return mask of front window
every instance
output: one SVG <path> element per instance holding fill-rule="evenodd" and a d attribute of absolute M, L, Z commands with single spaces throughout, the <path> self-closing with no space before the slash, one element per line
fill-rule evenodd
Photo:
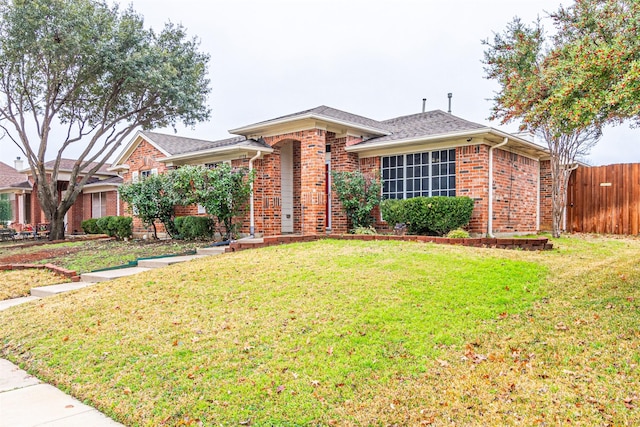
<path fill-rule="evenodd" d="M 382 157 L 383 199 L 403 199 L 421 196 L 456 196 L 455 181 L 455 149 L 434 151 Z"/>
<path fill-rule="evenodd" d="M 106 192 L 101 192 L 99 193 L 92 193 L 92 218 L 101 218 L 107 216 L 107 207 Z"/>

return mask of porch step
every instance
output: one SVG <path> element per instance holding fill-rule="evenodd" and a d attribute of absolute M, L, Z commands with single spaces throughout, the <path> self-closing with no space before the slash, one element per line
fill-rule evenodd
<path fill-rule="evenodd" d="M 217 255 L 225 253 L 228 246 L 220 246 L 218 247 L 212 247 L 198 248 L 197 250 L 197 254 L 200 255 L 204 256 L 211 255 Z"/>
<path fill-rule="evenodd" d="M 119 269 L 109 270 L 98 272 L 85 273 L 81 275 L 81 282 L 87 282 L 94 283 L 106 281 L 141 273 L 150 270 L 150 268 L 136 267 L 131 267 L 129 268 L 125 268 Z"/>
<path fill-rule="evenodd" d="M 140 260 L 138 262 L 138 267 L 149 268 L 159 268 L 164 267 L 175 264 L 189 261 L 207 256 L 204 254 L 199 254 L 197 255 L 190 255 L 169 257 L 159 258 Z"/>
<path fill-rule="evenodd" d="M 40 298 L 52 296 L 61 293 L 79 289 L 95 284 L 94 283 L 84 282 L 72 282 L 70 283 L 66 283 L 55 285 L 46 286 L 33 288 L 31 290 L 31 295 L 35 297 L 40 297 Z"/>

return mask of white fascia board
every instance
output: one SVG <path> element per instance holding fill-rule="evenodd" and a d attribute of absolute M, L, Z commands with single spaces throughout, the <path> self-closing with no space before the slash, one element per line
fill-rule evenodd
<path fill-rule="evenodd" d="M 485 135 L 494 135 L 502 138 L 506 137 L 513 141 L 517 142 L 530 148 L 540 152 L 541 154 L 549 152 L 545 148 L 516 136 L 490 128 L 481 128 L 462 132 L 450 133 L 434 135 L 426 137 L 411 138 L 392 141 L 386 141 L 379 143 L 374 142 L 362 145 L 358 144 L 346 147 L 346 152 L 363 153 L 385 149 L 397 148 L 401 150 L 403 146 L 408 146 L 434 142 L 439 140 L 443 141 L 467 138 L 481 137 Z M 457 146 L 462 145 L 470 145 L 468 144 L 457 144 Z"/>
<path fill-rule="evenodd" d="M 241 145 L 231 145 L 233 146 L 219 147 L 195 152 L 191 152 L 173 156 L 170 156 L 163 158 L 157 160 L 161 162 L 168 163 L 192 159 L 195 160 L 203 157 L 219 155 L 226 155 L 235 153 L 250 152 L 256 152 L 260 151 L 266 154 L 272 153 L 275 149 L 264 147 L 256 147 Z"/>
<path fill-rule="evenodd" d="M 130 169 L 130 166 L 127 164 L 122 164 L 120 165 L 112 166 L 106 169 L 109 171 L 115 172 L 120 171 L 125 171 Z"/>
<path fill-rule="evenodd" d="M 250 135 L 256 131 L 270 127 L 308 119 L 321 121 L 350 129 L 355 129 L 363 131 L 368 134 L 381 135 L 379 136 L 389 135 L 391 132 L 380 129 L 353 123 L 321 115 L 319 114 L 310 113 L 302 115 L 284 118 L 247 126 L 235 129 L 229 130 L 229 133 L 240 135 Z"/>
<path fill-rule="evenodd" d="M 85 194 L 90 194 L 108 191 L 115 191 L 122 184 L 111 183 L 103 184 L 99 183 L 95 183 L 88 185 L 84 185 L 82 192 Z"/>

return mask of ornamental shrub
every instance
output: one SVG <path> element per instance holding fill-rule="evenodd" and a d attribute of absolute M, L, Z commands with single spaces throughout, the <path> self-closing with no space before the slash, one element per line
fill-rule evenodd
<path fill-rule="evenodd" d="M 98 219 L 93 218 L 82 221 L 81 226 L 83 230 L 86 234 L 100 234 L 100 230 L 97 224 Z"/>
<path fill-rule="evenodd" d="M 470 237 L 469 233 L 465 230 L 460 228 L 457 228 L 447 233 L 446 237 L 451 238 L 468 238 Z"/>
<path fill-rule="evenodd" d="M 390 227 L 394 227 L 398 224 L 404 224 L 406 221 L 404 210 L 404 200 L 394 199 L 386 199 L 381 202 L 380 207 L 382 218 L 387 222 Z"/>
<path fill-rule="evenodd" d="M 132 217 L 112 216 L 107 216 L 98 219 L 96 224 L 100 232 L 106 234 L 111 237 L 114 237 L 119 240 L 130 237 L 132 234 Z"/>
<path fill-rule="evenodd" d="M 417 197 L 404 200 L 390 201 L 384 201 L 382 205 L 383 218 L 391 225 L 398 223 L 406 223 L 411 234 L 444 235 L 450 231 L 467 225 L 471 219 L 474 203 L 470 197 L 454 197 L 436 196 L 434 197 Z"/>
<path fill-rule="evenodd" d="M 331 175 L 332 179 L 332 187 L 346 214 L 353 229 L 372 226 L 373 221 L 372 210 L 380 203 L 381 183 L 377 176 L 370 175 L 366 175 L 358 171 L 351 172 L 345 171 L 332 171 Z"/>
<path fill-rule="evenodd" d="M 187 240 L 212 238 L 214 236 L 215 228 L 215 223 L 213 219 L 207 216 L 185 216 L 181 217 L 176 217 L 174 221 L 177 232 L 182 238 Z"/>

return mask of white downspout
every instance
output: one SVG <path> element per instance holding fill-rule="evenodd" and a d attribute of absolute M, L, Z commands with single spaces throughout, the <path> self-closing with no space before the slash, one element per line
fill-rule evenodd
<path fill-rule="evenodd" d="M 116 189 L 116 215 L 119 216 L 120 216 L 120 198 L 118 189 Z"/>
<path fill-rule="evenodd" d="M 489 180 L 488 213 L 488 226 L 487 235 L 489 238 L 493 238 L 493 180 L 493 153 L 495 149 L 503 146 L 508 143 L 508 139 L 509 138 L 505 137 L 503 142 L 489 148 Z"/>
<path fill-rule="evenodd" d="M 254 203 L 254 186 L 253 181 L 251 181 L 250 188 L 250 236 L 255 238 L 255 224 Z M 258 151 L 254 157 L 249 160 L 249 172 L 252 173 L 253 169 L 253 162 L 258 159 L 262 156 L 262 152 Z"/>
<path fill-rule="evenodd" d="M 542 161 L 538 160 L 537 183 L 537 193 L 536 220 L 536 232 L 540 232 L 541 214 L 541 188 L 540 190 L 541 182 L 541 174 L 540 170 L 541 166 L 541 162 Z"/>

